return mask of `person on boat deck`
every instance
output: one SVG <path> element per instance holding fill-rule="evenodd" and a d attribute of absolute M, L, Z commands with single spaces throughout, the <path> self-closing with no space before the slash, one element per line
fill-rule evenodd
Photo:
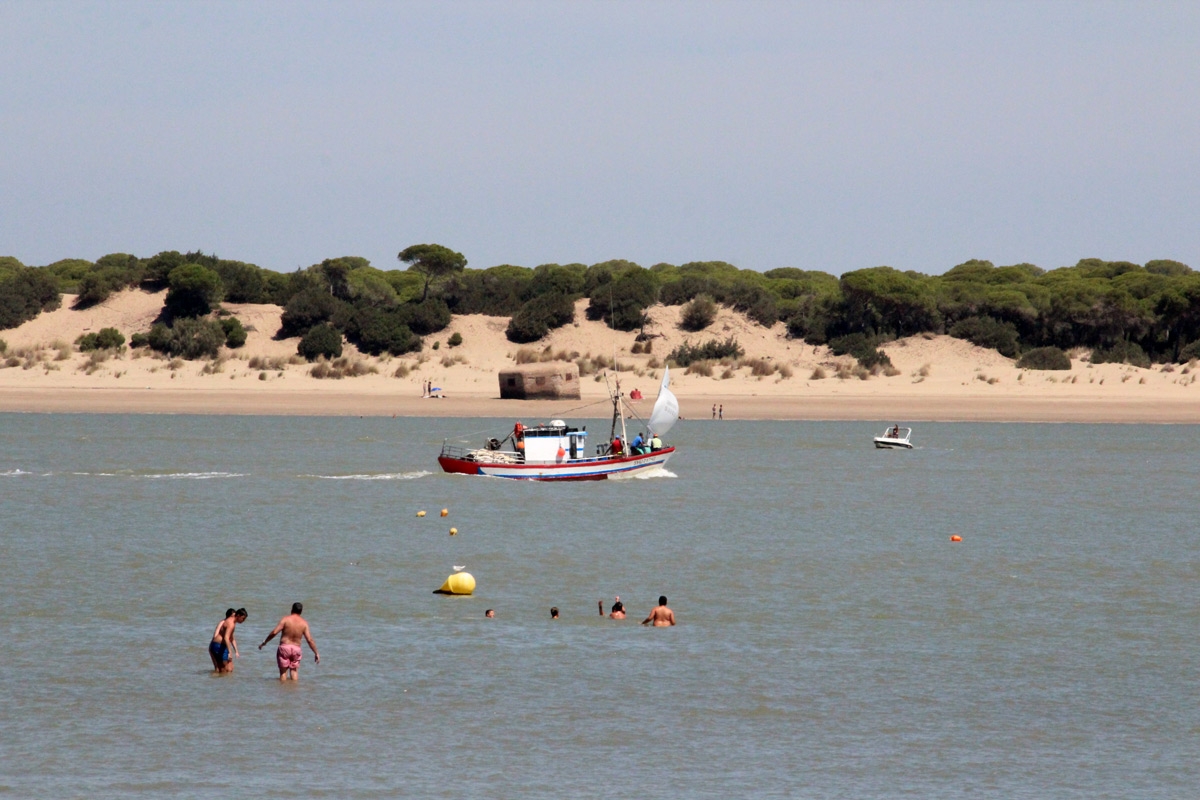
<path fill-rule="evenodd" d="M 652 434 L 651 445 L 650 444 L 651 453 L 663 449 L 663 444 L 661 440 L 657 434 Z"/>
<path fill-rule="evenodd" d="M 895 424 L 890 433 L 891 438 L 899 438 L 900 430 L 898 424 Z"/>
<path fill-rule="evenodd" d="M 631 444 L 631 452 L 635 454 L 639 454 L 643 452 L 642 448 L 645 443 L 642 432 L 639 432 L 635 437 Z"/>
<path fill-rule="evenodd" d="M 611 446 L 611 450 L 613 455 L 621 455 L 623 450 L 623 446 L 620 437 L 614 437 Z"/>

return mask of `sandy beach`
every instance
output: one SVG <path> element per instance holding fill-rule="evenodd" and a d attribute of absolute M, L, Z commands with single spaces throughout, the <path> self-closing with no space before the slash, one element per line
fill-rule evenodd
<path fill-rule="evenodd" d="M 424 352 L 398 357 L 365 357 L 348 344 L 344 356 L 364 374 L 338 379 L 317 379 L 295 355 L 297 339 L 274 340 L 282 309 L 268 305 L 224 305 L 251 330 L 246 345 L 213 361 L 176 361 L 141 350 L 127 351 L 102 360 L 69 347 L 80 334 L 114 326 L 127 337 L 148 329 L 161 310 L 164 294 L 130 289 L 89 310 L 71 310 L 72 296 L 66 294 L 61 308 L 0 334 L 7 346 L 0 375 L 0 411 L 47 413 L 136 413 L 447 416 L 539 419 L 552 417 L 605 418 L 609 413 L 606 385 L 599 372 L 582 377 L 582 399 L 558 402 L 499 400 L 497 371 L 513 364 L 520 350 L 569 358 L 617 358 L 623 390 L 640 389 L 646 398 L 633 406 L 645 415 L 652 406 L 666 355 L 680 343 L 735 337 L 749 359 L 762 359 L 771 375 L 754 375 L 751 367 L 716 366 L 711 378 L 674 368 L 670 380 L 685 419 L 709 419 L 716 404 L 727 419 L 876 420 L 881 423 L 926 421 L 1200 423 L 1200 387 L 1194 387 L 1197 369 L 1184 365 L 1158 365 L 1147 370 L 1120 364 L 1091 365 L 1085 352 L 1072 353 L 1072 370 L 1053 372 L 1018 370 L 1011 359 L 947 336 L 917 336 L 884 345 L 897 374 L 856 377 L 849 373 L 854 360 L 787 337 L 782 324 L 766 329 L 725 308 L 707 331 L 689 334 L 678 328 L 679 307 L 655 306 L 650 312 L 651 353 L 632 353 L 634 333 L 613 331 L 584 317 L 585 300 L 578 303 L 576 323 L 553 332 L 542 343 L 520 346 L 505 340 L 506 317 L 456 316 L 448 329 L 427 338 Z M 422 398 L 422 384 L 428 380 L 443 391 L 440 399 Z M 456 332 L 463 344 L 452 349 L 446 342 Z"/>

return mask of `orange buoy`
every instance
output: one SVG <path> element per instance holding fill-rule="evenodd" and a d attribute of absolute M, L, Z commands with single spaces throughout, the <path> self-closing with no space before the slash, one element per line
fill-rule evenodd
<path fill-rule="evenodd" d="M 953 542 L 960 542 L 962 541 L 962 537 L 958 535 L 951 535 L 950 537 L 950 541 Z"/>
<path fill-rule="evenodd" d="M 448 516 L 448 509 L 444 508 L 443 508 L 440 513 L 440 517 L 444 517 Z"/>

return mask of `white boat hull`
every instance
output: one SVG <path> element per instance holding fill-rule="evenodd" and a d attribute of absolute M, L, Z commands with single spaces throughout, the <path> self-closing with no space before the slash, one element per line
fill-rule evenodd
<path fill-rule="evenodd" d="M 646 454 L 573 460 L 559 463 L 539 464 L 513 463 L 488 463 L 444 456 L 438 459 L 445 472 L 525 480 L 597 480 L 632 477 L 664 466 L 674 452 L 673 447 Z"/>

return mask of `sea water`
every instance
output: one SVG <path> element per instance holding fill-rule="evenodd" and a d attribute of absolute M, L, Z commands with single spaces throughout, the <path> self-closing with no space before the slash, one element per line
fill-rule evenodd
<path fill-rule="evenodd" d="M 6 414 L 0 425 L 0 794 L 17 797 L 413 797 L 1186 798 L 1200 787 L 1200 545 L 1195 516 L 1200 428 L 1190 426 L 924 424 L 916 426 L 913 451 L 876 451 L 870 441 L 888 423 L 682 421 L 667 438 L 680 448 L 665 472 L 650 478 L 579 484 L 548 484 L 443 475 L 434 460 L 444 437 L 501 435 L 511 420 Z M 323 660 L 317 665 L 306 647 L 298 683 L 280 685 L 272 644 L 256 647 L 294 601 L 302 601 Z M 206 646 L 226 607 L 248 608 L 233 676 L 213 677 Z M 458 564 L 478 580 L 472 598 L 433 594 Z M 665 593 L 680 625 L 666 630 L 637 625 Z M 600 617 L 618 594 L 631 612 L 624 622 Z"/>

